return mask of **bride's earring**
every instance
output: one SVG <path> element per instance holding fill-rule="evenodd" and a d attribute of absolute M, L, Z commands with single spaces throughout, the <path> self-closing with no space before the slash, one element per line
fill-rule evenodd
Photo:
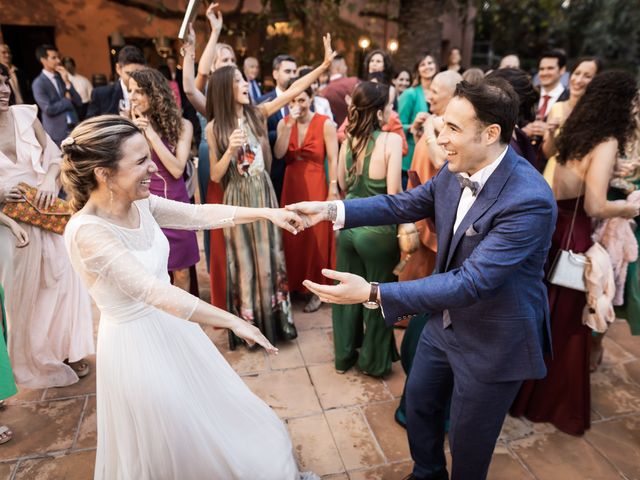
<path fill-rule="evenodd" d="M 110 187 L 109 189 L 110 193 L 110 197 L 109 208 L 110 213 L 113 213 L 113 205 L 114 193 L 112 189 Z"/>

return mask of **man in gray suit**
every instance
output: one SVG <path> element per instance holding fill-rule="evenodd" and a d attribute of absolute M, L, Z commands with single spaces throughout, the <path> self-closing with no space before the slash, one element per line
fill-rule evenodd
<path fill-rule="evenodd" d="M 75 108 L 82 108 L 82 100 L 70 81 L 68 71 L 62 66 L 57 47 L 50 45 L 41 45 L 36 50 L 36 56 L 43 66 L 42 73 L 33 81 L 32 88 L 34 97 L 42 115 L 42 123 L 45 130 L 55 143 L 59 146 L 61 142 L 78 122 L 78 116 Z"/>

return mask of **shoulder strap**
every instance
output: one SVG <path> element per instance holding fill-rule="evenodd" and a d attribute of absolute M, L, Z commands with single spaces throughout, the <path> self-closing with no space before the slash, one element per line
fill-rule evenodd
<path fill-rule="evenodd" d="M 585 182 L 584 179 L 581 183 L 581 185 L 578 197 L 577 197 L 571 222 L 570 227 L 566 241 L 564 250 L 568 250 L 572 237 L 575 221 L 577 214 L 578 207 L 583 190 L 585 186 Z"/>

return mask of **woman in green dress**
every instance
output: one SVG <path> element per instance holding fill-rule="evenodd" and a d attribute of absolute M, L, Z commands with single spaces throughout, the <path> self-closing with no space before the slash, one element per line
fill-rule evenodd
<path fill-rule="evenodd" d="M 225 66 L 212 73 L 208 83 L 206 103 L 209 122 L 205 130 L 209 147 L 211 180 L 222 183 L 224 188 L 223 202 L 230 205 L 261 208 L 279 208 L 269 174 L 271 154 L 265 119 L 285 106 L 314 83 L 329 66 L 335 54 L 331 46 L 331 38 L 328 34 L 324 39 L 324 61 L 319 67 L 295 82 L 281 95 L 270 101 L 257 106 L 250 104 L 249 85 L 235 66 Z M 296 339 L 297 333 L 293 323 L 281 233 L 270 222 L 261 221 L 251 224 L 239 225 L 224 230 L 227 258 L 227 307 L 230 312 L 257 326 L 273 345 L 279 340 Z M 231 334 L 231 349 L 239 341 Z"/>
<path fill-rule="evenodd" d="M 392 109 L 388 86 L 379 83 L 361 82 L 354 91 L 348 113 L 347 137 L 340 150 L 338 170 L 338 179 L 341 189 L 347 192 L 346 199 L 364 198 L 381 194 L 394 194 L 402 191 L 401 182 L 401 166 L 402 138 L 394 133 L 381 131 L 381 127 L 387 122 Z M 356 364 L 365 374 L 380 377 L 390 372 L 392 362 L 399 359 L 392 327 L 386 326 L 380 309 L 369 309 L 359 305 L 333 305 L 333 323 L 335 354 L 335 368 L 341 374 Z M 398 281 L 392 272 L 400 257 L 395 225 L 394 226 L 360 227 L 341 231 L 338 238 L 337 257 L 337 270 L 348 272 L 361 276 L 369 281 L 388 282 Z"/>
<path fill-rule="evenodd" d="M 408 145 L 408 151 L 402 160 L 403 188 L 406 188 L 407 182 L 407 172 L 411 166 L 416 139 L 420 138 L 422 134 L 422 125 L 427 118 L 426 113 L 430 111 L 426 99 L 426 94 L 429 89 L 434 76 L 438 73 L 438 67 L 433 57 L 429 54 L 425 53 L 416 64 L 413 86 L 404 91 L 400 96 L 398 100 L 398 113 L 404 129 Z"/>

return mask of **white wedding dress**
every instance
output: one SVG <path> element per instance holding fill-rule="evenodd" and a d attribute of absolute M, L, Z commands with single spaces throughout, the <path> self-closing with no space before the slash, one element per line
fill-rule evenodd
<path fill-rule="evenodd" d="M 66 226 L 65 240 L 73 265 L 86 283 L 101 313 L 97 350 L 97 451 L 95 480 L 227 480 L 282 480 L 319 477 L 298 472 L 287 430 L 275 413 L 247 387 L 226 361 L 198 324 L 188 321 L 199 301 L 188 293 L 171 285 L 167 272 L 169 245 L 159 226 L 177 229 L 207 229 L 233 226 L 235 207 L 223 205 L 190 205 L 153 196 L 135 203 L 140 215 L 140 228 L 126 229 L 93 215 L 78 213 Z"/>

